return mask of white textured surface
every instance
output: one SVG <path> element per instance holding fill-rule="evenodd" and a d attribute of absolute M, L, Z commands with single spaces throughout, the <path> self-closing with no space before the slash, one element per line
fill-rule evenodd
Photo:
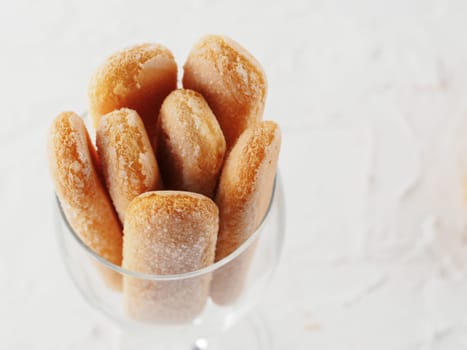
<path fill-rule="evenodd" d="M 467 348 L 466 210 L 462 195 L 462 178 L 467 169 L 467 58 L 467 4 L 464 0 L 324 1 L 169 1 L 158 3 L 154 1 L 47 1 L 19 0 L 0 3 L 0 92 L 2 108 L 0 134 L 0 217 L 3 224 L 0 239 L 0 349 L 115 349 L 115 336 L 105 320 L 85 304 L 65 274 L 58 255 L 51 219 L 52 190 L 45 161 L 45 134 L 51 120 L 61 109 L 85 110 L 87 80 L 99 61 L 115 50 L 136 42 L 157 41 L 170 46 L 180 64 L 197 38 L 206 33 L 226 33 L 241 43 L 262 62 L 269 77 L 270 89 L 265 117 L 279 121 L 283 128 L 283 150 L 280 162 L 287 196 L 288 228 L 282 263 L 270 292 L 260 307 L 268 318 L 276 350 L 301 349 L 457 350 Z"/>

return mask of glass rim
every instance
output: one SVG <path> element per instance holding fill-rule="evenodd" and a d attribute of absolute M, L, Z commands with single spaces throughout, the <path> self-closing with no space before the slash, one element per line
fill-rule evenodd
<path fill-rule="evenodd" d="M 67 219 L 57 195 L 55 195 L 56 201 L 60 214 L 61 219 L 65 222 L 67 229 L 71 234 L 81 248 L 94 259 L 108 268 L 122 275 L 135 278 L 147 280 L 158 280 L 162 281 L 187 279 L 202 276 L 217 270 L 232 261 L 244 252 L 260 234 L 269 215 L 272 207 L 272 204 L 277 195 L 278 177 L 278 172 L 277 170 L 275 177 L 271 196 L 267 210 L 261 222 L 247 240 L 244 241 L 238 248 L 228 255 L 220 260 L 200 269 L 188 272 L 177 274 L 163 274 L 165 275 L 142 273 L 126 269 L 111 262 L 101 256 L 89 247 L 73 229 Z"/>

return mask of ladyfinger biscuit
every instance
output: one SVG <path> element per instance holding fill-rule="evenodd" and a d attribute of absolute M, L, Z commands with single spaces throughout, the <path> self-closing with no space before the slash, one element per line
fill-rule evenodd
<path fill-rule="evenodd" d="M 218 229 L 218 208 L 211 199 L 199 194 L 175 191 L 156 191 L 143 194 L 135 198 L 128 207 L 124 226 L 123 267 L 136 272 L 161 275 L 185 273 L 201 269 L 213 263 Z M 179 280 L 147 280 L 128 276 L 124 277 L 124 293 L 125 309 L 129 316 L 138 321 L 160 323 L 181 323 L 188 322 L 201 312 L 206 302 L 209 291 L 210 274 L 203 274 L 202 276 Z"/>
<path fill-rule="evenodd" d="M 116 265 L 120 265 L 122 258 L 122 232 L 120 223 L 112 206 L 111 201 L 102 183 L 96 168 L 97 156 L 82 119 L 76 114 L 72 112 L 62 112 L 53 122 L 49 133 L 48 148 L 48 154 L 50 170 L 63 211 L 71 227 L 92 250 L 102 257 Z M 117 273 L 101 265 L 101 270 L 108 284 L 117 289 L 121 286 L 121 278 Z"/>
<path fill-rule="evenodd" d="M 220 260 L 233 252 L 255 232 L 267 211 L 272 193 L 281 141 L 280 130 L 276 123 L 269 121 L 264 121 L 253 126 L 245 131 L 240 137 L 228 156 L 223 167 L 216 198 L 216 202 L 219 208 L 220 226 L 216 249 L 216 261 Z M 251 258 L 254 251 L 254 244 L 244 253 L 215 273 L 211 286 L 211 295 L 215 303 L 222 305 L 234 302 L 241 292 Z"/>
<path fill-rule="evenodd" d="M 97 149 L 102 166 L 104 178 L 112 200 L 121 222 L 124 222 L 127 205 L 137 196 L 147 191 L 162 189 L 162 185 L 157 162 L 143 123 L 136 111 L 127 108 L 123 108 L 106 114 L 100 119 L 96 136 Z"/>
<path fill-rule="evenodd" d="M 161 105 L 165 97 L 176 88 L 177 80 L 177 67 L 171 52 L 162 45 L 145 43 L 128 48 L 111 55 L 97 70 L 91 78 L 88 92 L 89 98 L 90 112 L 93 117 L 96 129 L 101 116 L 114 110 L 126 107 L 136 110 L 141 117 L 151 140 L 154 134 L 157 116 Z"/>
<path fill-rule="evenodd" d="M 228 150 L 232 147 L 236 140 L 244 130 L 256 122 L 260 121 L 263 113 L 267 90 L 267 83 L 265 74 L 261 66 L 253 56 L 236 42 L 224 36 L 209 35 L 201 39 L 192 49 L 184 66 L 183 86 L 201 93 L 209 104 L 218 120 L 224 134 Z"/>
<path fill-rule="evenodd" d="M 171 189 L 195 192 L 211 197 L 217 184 L 218 177 L 223 161 L 226 146 L 224 136 L 214 115 L 203 97 L 198 93 L 192 90 L 180 89 L 172 92 L 165 100 L 161 108 L 158 120 L 157 137 L 157 157 L 160 163 L 164 183 Z"/>

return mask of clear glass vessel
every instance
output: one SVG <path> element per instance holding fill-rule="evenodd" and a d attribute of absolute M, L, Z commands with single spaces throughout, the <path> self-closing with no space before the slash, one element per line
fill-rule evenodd
<path fill-rule="evenodd" d="M 57 200 L 56 211 L 56 231 L 62 256 L 68 271 L 77 288 L 90 305 L 110 318 L 121 331 L 121 349 L 179 349 L 183 350 L 206 349 L 270 349 L 268 336 L 260 319 L 252 317 L 249 312 L 266 291 L 279 259 L 284 237 L 284 203 L 280 179 L 277 175 L 268 212 L 256 232 L 233 253 L 212 265 L 197 271 L 174 275 L 154 275 L 138 273 L 121 268 L 100 257 L 89 248 L 71 228 L 66 219 Z M 150 295 L 157 297 L 157 308 L 164 309 L 166 317 L 151 317 L 153 304 L 147 293 L 138 298 L 133 294 L 130 301 L 121 287 L 110 286 L 108 282 L 110 274 L 115 279 L 143 286 L 147 290 L 158 291 Z M 130 310 L 134 301 L 147 312 L 142 318 Z M 199 286 L 204 286 L 204 300 Z"/>

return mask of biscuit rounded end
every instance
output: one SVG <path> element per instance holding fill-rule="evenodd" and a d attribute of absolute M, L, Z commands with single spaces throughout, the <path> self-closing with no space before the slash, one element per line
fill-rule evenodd
<path fill-rule="evenodd" d="M 169 188 L 200 193 L 210 197 L 213 195 L 218 180 L 218 176 L 223 162 L 226 145 L 222 131 L 211 109 L 201 94 L 192 90 L 180 89 L 172 92 L 165 100 L 161 108 L 157 128 L 157 157 L 160 163 L 164 182 Z"/>
<path fill-rule="evenodd" d="M 88 90 L 89 108 L 96 128 L 101 117 L 114 110 L 126 107 L 136 110 L 142 118 L 149 136 L 153 136 L 158 113 L 163 100 L 170 92 L 176 88 L 177 80 L 177 67 L 172 53 L 164 46 L 157 44 L 146 43 L 127 48 L 111 55 L 98 68 L 91 78 Z"/>
<path fill-rule="evenodd" d="M 236 140 L 244 130 L 262 118 L 267 91 L 267 80 L 263 69 L 257 60 L 245 49 L 228 37 L 216 35 L 208 35 L 199 40 L 192 49 L 184 65 L 183 86 L 201 93 L 207 101 L 217 118 L 225 136 L 228 150 L 232 147 Z"/>

